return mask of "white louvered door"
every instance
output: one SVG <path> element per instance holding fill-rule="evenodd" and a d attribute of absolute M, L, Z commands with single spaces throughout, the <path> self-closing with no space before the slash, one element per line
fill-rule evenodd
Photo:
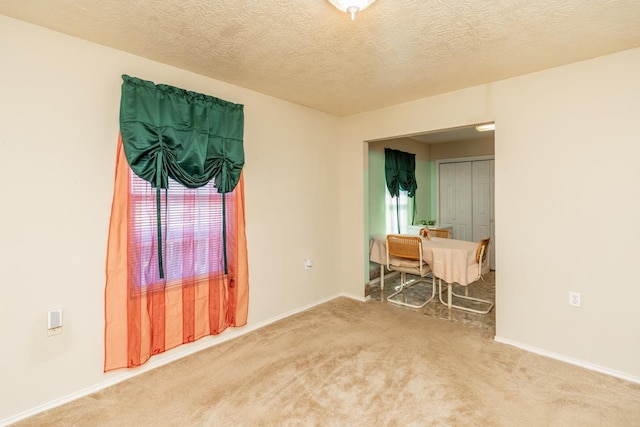
<path fill-rule="evenodd" d="M 494 194 L 494 160 L 480 160 L 459 162 L 440 163 L 439 172 L 439 223 L 443 225 L 453 225 L 453 239 L 479 242 L 482 238 L 491 237 L 490 266 L 495 269 Z"/>

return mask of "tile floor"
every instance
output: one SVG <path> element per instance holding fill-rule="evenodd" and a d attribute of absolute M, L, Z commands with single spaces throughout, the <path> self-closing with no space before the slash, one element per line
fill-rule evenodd
<path fill-rule="evenodd" d="M 495 335 L 495 305 L 488 314 L 477 314 L 456 309 L 449 309 L 439 301 L 437 293 L 438 291 L 436 279 L 436 297 L 420 310 L 396 305 L 386 301 L 386 297 L 395 291 L 395 287 L 399 285 L 400 279 L 399 274 L 397 277 L 385 280 L 384 298 L 381 299 L 379 282 L 371 285 L 366 285 L 365 294 L 375 301 L 383 301 L 395 309 L 414 310 L 420 311 L 429 316 L 461 323 L 467 324 L 473 327 L 482 328 Z M 495 270 L 483 276 L 485 281 L 480 280 L 468 286 L 468 295 L 495 302 Z M 431 280 L 429 276 L 428 283 L 421 283 L 410 287 L 404 292 L 406 299 L 412 303 L 424 300 L 431 296 Z M 371 270 L 372 280 L 375 276 L 379 277 L 379 266 L 376 264 Z M 464 286 L 454 284 L 454 293 L 464 294 Z M 443 300 L 446 301 L 446 285 L 443 284 Z M 408 279 L 417 277 L 407 275 Z M 375 269 L 378 270 L 376 275 Z"/>

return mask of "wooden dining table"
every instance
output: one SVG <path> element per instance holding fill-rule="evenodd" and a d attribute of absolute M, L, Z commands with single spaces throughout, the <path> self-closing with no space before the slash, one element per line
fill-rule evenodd
<path fill-rule="evenodd" d="M 477 279 L 479 266 L 476 260 L 476 252 L 478 248 L 478 243 L 459 240 L 433 237 L 429 239 L 422 237 L 423 259 L 430 267 L 434 276 L 448 283 L 458 283 L 462 285 L 468 285 Z M 387 261 L 386 254 L 386 235 L 374 235 L 370 240 L 370 261 L 380 264 L 381 270 L 380 287 L 384 290 L 384 267 Z M 483 266 L 483 274 L 489 272 L 489 266 L 487 262 Z"/>

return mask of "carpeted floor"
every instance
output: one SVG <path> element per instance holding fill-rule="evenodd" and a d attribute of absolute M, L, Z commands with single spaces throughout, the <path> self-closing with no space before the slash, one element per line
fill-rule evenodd
<path fill-rule="evenodd" d="M 338 298 L 243 336 L 146 373 L 102 391 L 23 421 L 20 426 L 414 426 L 635 426 L 640 423 L 640 385 L 628 382 L 520 350 L 494 341 L 489 330 L 433 318 L 413 310 L 400 309 L 372 299 L 364 303 L 344 298 Z"/>

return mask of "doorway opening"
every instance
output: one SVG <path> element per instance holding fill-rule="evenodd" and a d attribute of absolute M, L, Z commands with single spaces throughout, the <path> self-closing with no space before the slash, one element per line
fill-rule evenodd
<path fill-rule="evenodd" d="M 495 138 L 494 131 L 479 132 L 474 125 L 366 142 L 368 180 L 365 186 L 366 213 L 365 220 L 366 237 L 369 242 L 374 236 L 386 234 L 387 217 L 389 210 L 386 204 L 386 187 L 384 167 L 384 149 L 389 148 L 415 154 L 416 162 L 416 179 L 418 186 L 416 193 L 414 222 L 408 225 L 407 234 L 416 234 L 424 222 L 435 221 L 437 225 L 452 226 L 454 239 L 473 241 L 474 235 L 455 231 L 456 224 L 449 210 L 444 216 L 442 205 L 451 201 L 441 199 L 448 197 L 456 197 L 455 192 L 444 193 L 441 189 L 440 167 L 444 170 L 455 168 L 456 163 L 470 162 L 459 168 L 468 170 L 473 178 L 474 162 L 488 162 L 475 164 L 477 182 L 470 182 L 470 194 L 474 194 L 474 188 L 484 191 L 491 191 L 490 198 L 482 201 L 482 209 L 478 209 L 480 202 L 476 199 L 476 210 L 480 213 L 482 218 L 490 221 L 489 225 L 483 223 L 476 228 L 476 234 L 488 233 L 492 239 L 492 245 L 495 249 L 495 241 L 493 209 L 493 192 L 492 188 Z M 478 323 L 484 323 L 484 327 L 495 330 L 495 307 L 489 315 L 475 315 L 444 307 L 436 298 L 421 310 L 430 315 L 447 318 L 458 317 L 466 323 L 476 317 L 486 317 Z M 369 262 L 369 279 L 365 289 L 365 296 L 384 300 L 384 293 L 380 292 L 381 270 L 386 272 L 385 291 L 393 290 L 395 278 L 377 264 Z M 475 287 L 484 294 L 489 293 L 495 301 L 495 250 L 490 251 L 492 271 L 484 278 L 487 284 L 482 290 L 477 282 L 469 286 L 469 293 Z M 473 231 L 473 224 L 469 223 L 463 225 Z M 473 210 L 473 198 L 470 205 Z M 369 246 L 364 250 L 369 251 Z"/>

